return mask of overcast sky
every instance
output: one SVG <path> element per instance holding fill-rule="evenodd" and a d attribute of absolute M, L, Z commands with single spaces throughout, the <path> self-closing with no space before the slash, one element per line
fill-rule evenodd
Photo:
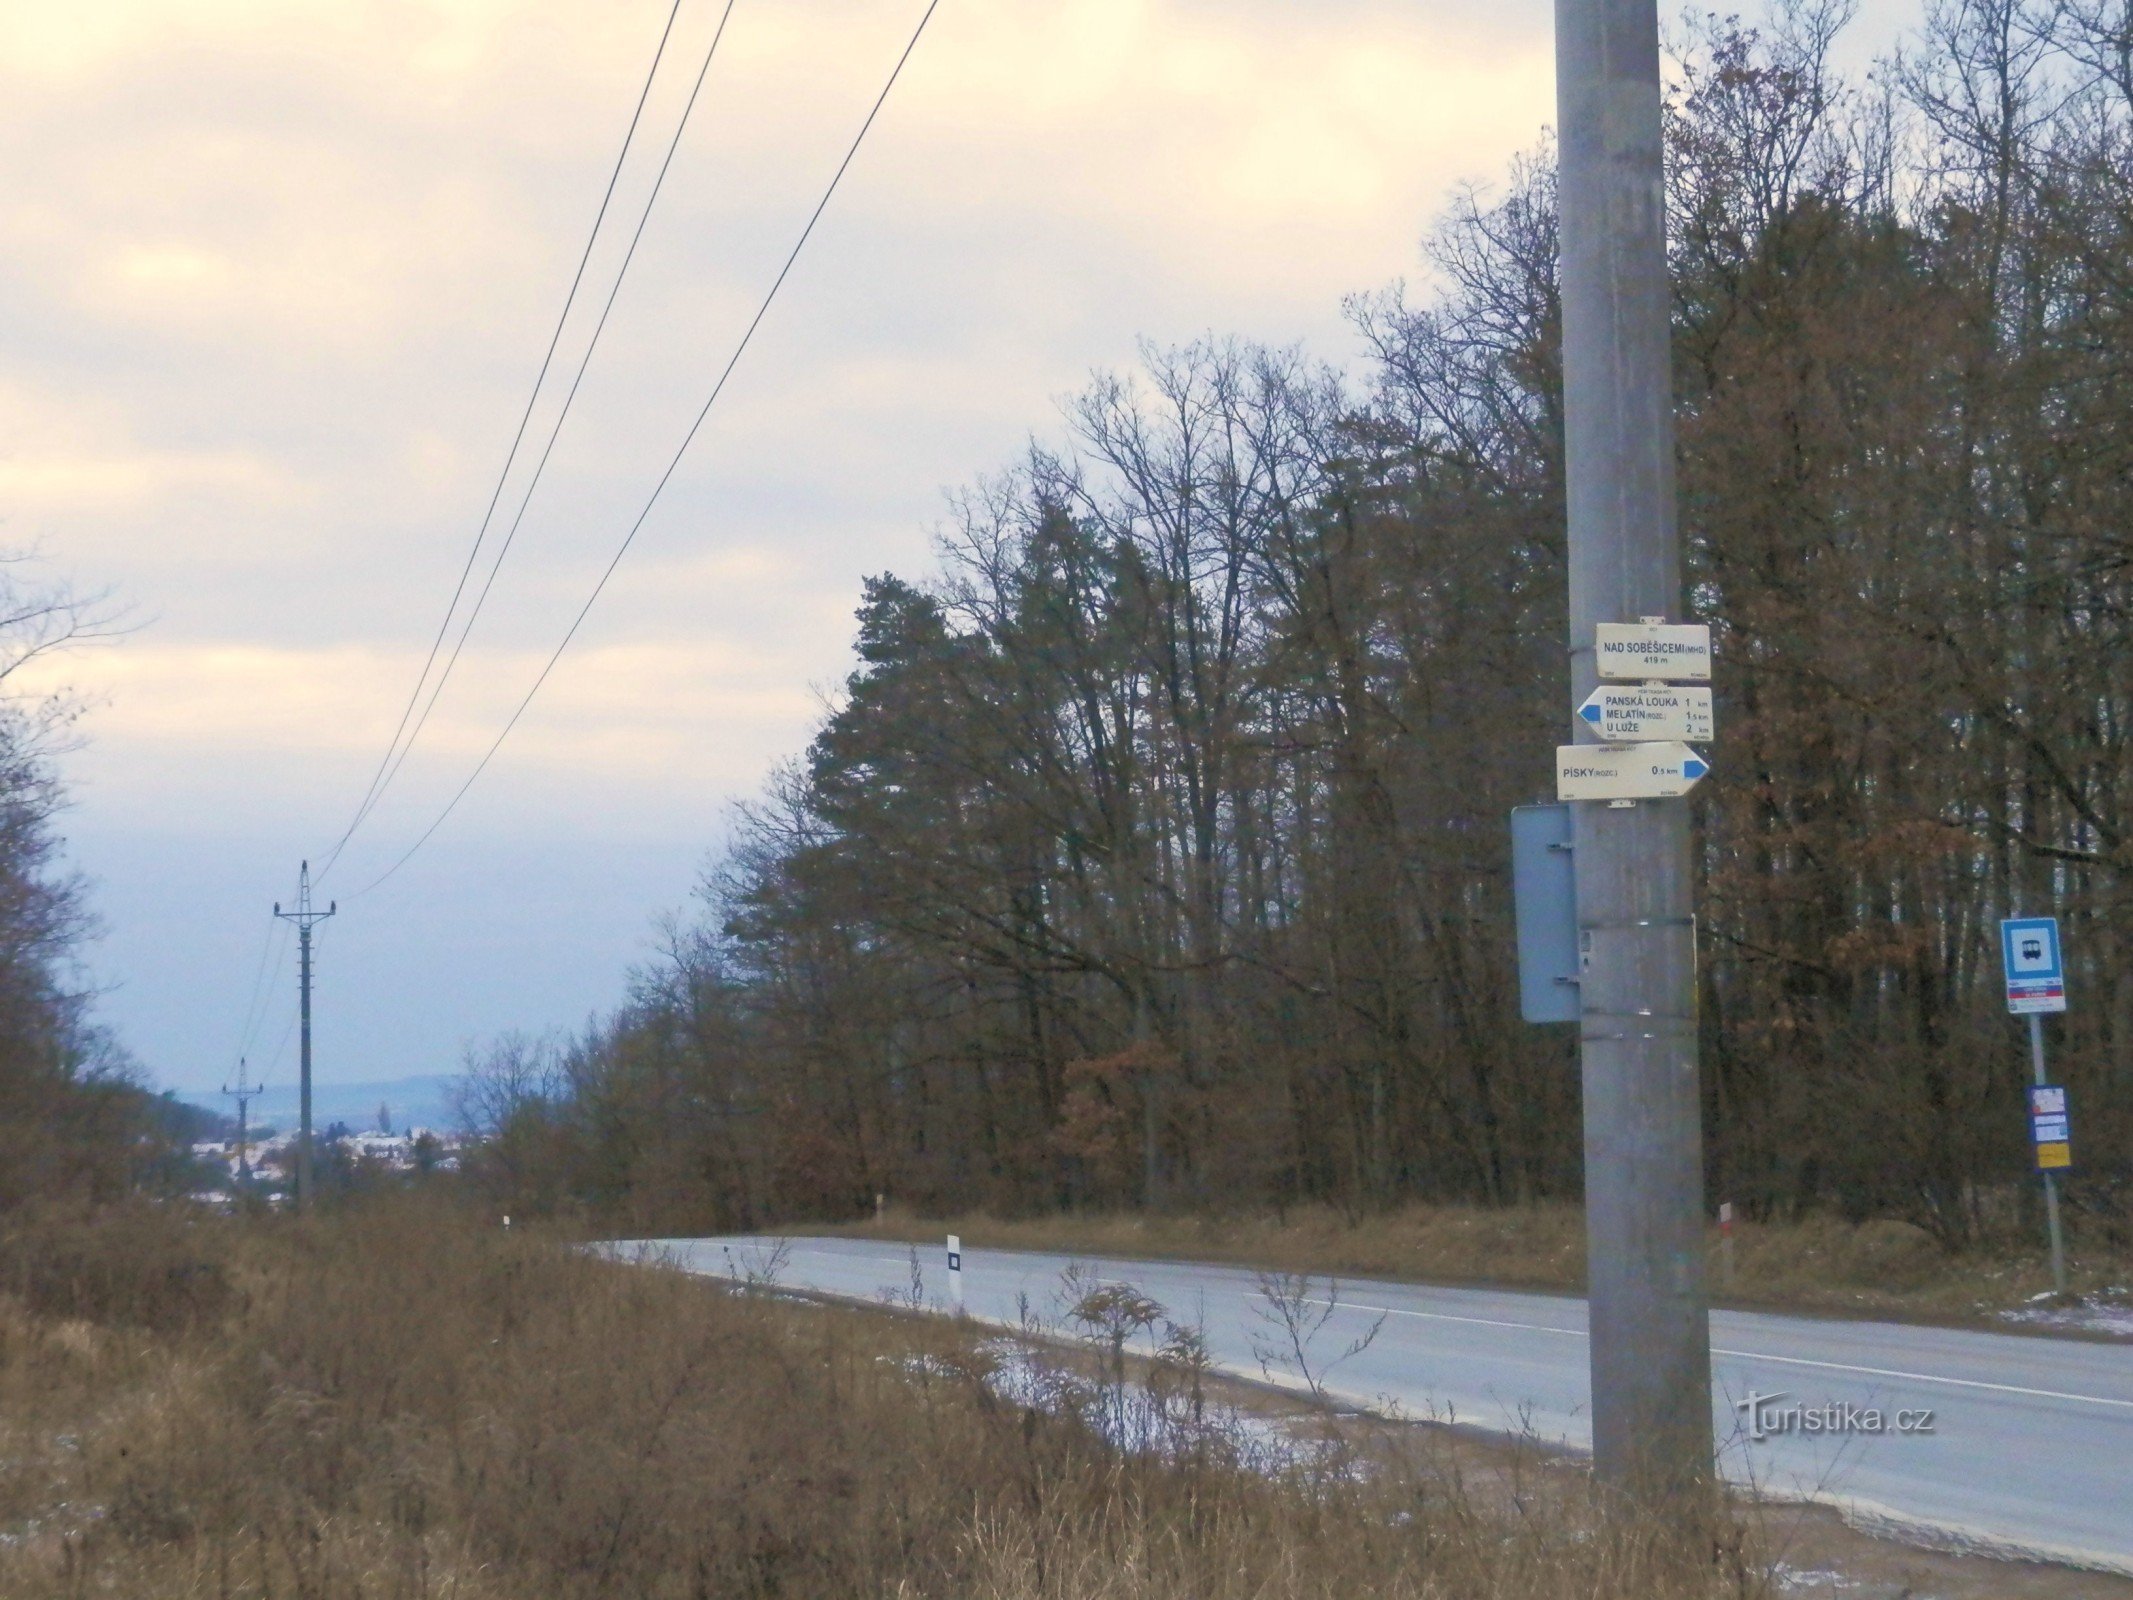
<path fill-rule="evenodd" d="M 734 382 L 566 661 L 467 803 L 402 874 L 350 902 L 456 789 L 567 624 L 684 430 L 916 21 L 924 0 L 741 0 L 553 463 L 455 680 L 404 774 L 320 892 L 343 906 L 322 932 L 317 1071 L 335 1082 L 451 1070 L 467 1042 L 508 1027 L 574 1026 L 610 1003 L 720 836 L 725 808 L 803 744 L 848 664 L 851 613 L 865 574 L 925 571 L 946 491 L 1010 460 L 1092 370 L 1131 363 L 1136 342 L 1231 332 L 1352 360 L 1340 296 L 1418 273 L 1417 238 L 1457 181 L 1491 178 L 1552 119 L 1551 13 L 1539 0 L 947 0 Z M 340 833 L 391 733 L 481 517 L 661 28 L 669 0 L 4 0 L 0 30 L 0 548 L 35 551 L 42 577 L 115 592 L 138 626 L 41 672 L 89 699 L 65 832 L 109 931 L 91 955 L 104 1014 L 159 1084 L 212 1089 L 233 1070 L 275 902 Z M 685 0 L 616 209 L 633 219 L 717 20 L 721 0 Z M 292 1074 L 293 961 L 285 963 L 248 1043 L 255 1070 Z M 588 274 L 605 291 L 623 233 Z"/>

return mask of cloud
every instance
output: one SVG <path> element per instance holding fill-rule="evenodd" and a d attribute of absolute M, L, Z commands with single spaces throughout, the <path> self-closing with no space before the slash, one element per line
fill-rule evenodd
<path fill-rule="evenodd" d="M 481 520 L 667 6 L 658 0 L 103 0 L 0 9 L 0 343 L 0 547 L 30 545 L 84 588 L 114 587 L 148 625 L 112 647 L 36 668 L 91 695 L 74 830 L 85 867 L 217 838 L 228 862 L 263 839 L 290 855 L 329 843 L 376 766 Z M 1550 117 L 1547 7 L 1414 8 L 1410 0 L 947 0 L 779 303 L 570 656 L 425 866 L 395 879 L 396 904 L 426 916 L 455 849 L 509 835 L 585 856 L 658 837 L 684 860 L 711 837 L 720 808 L 805 744 L 819 711 L 814 687 L 842 679 L 861 577 L 927 569 L 944 490 L 1013 460 L 1093 367 L 1130 363 L 1139 336 L 1174 342 L 1211 330 L 1348 352 L 1339 297 L 1413 269 L 1417 235 L 1457 180 L 1492 176 Z M 627 530 L 818 196 L 918 14 L 922 0 L 743 0 L 607 331 L 455 685 L 362 851 L 404 843 L 485 748 Z M 177 1077 L 223 1070 L 151 995 L 180 992 L 168 929 L 122 936 L 115 1018 Z M 495 942 L 447 974 L 455 1033 L 484 992 L 525 1002 L 478 962 L 521 966 L 546 917 L 523 873 L 497 873 L 478 909 Z M 718 12 L 716 0 L 687 0 L 614 214 L 633 220 Z M 608 991 L 556 987 L 554 1018 L 503 1011 L 496 1023 L 574 1020 Z M 597 297 L 563 334 L 559 371 L 573 371 Z M 413 989 L 395 996 L 414 1030 L 444 1002 Z M 623 240 L 596 251 L 587 282 L 603 294 Z M 514 515 L 523 466 L 484 545 L 492 554 Z M 538 449 L 554 414 L 551 397 L 527 430 Z M 251 949 L 188 956 L 244 968 Z"/>
<path fill-rule="evenodd" d="M 230 757 L 272 752 L 284 759 L 334 758 L 350 771 L 382 753 L 423 658 L 349 645 L 314 649 L 236 645 L 169 647 L 133 642 L 66 657 L 43 657 L 10 678 L 9 689 L 30 695 L 66 693 L 86 703 L 89 734 L 102 745 L 127 748 L 138 759 L 167 758 L 213 771 Z M 706 732 L 743 723 L 787 730 L 812 720 L 818 705 L 791 656 L 765 651 L 757 641 L 730 637 L 589 647 L 574 653 L 517 742 L 525 761 L 602 784 L 638 778 L 700 742 Z M 544 664 L 545 652 L 470 650 L 422 736 L 420 770 L 437 764 L 461 775 L 485 749 Z M 720 782 L 746 784 L 752 773 L 719 771 Z"/>
<path fill-rule="evenodd" d="M 95 425 L 5 451 L 0 524 L 76 551 L 187 638 L 248 638 L 302 628 L 345 643 L 419 640 L 458 569 L 663 9 L 474 3 L 113 3 L 17 12 L 0 25 L 0 132 L 39 156 L 0 199 L 9 271 L 0 317 L 31 405 L 93 410 Z M 861 570 L 921 564 L 940 489 L 1000 463 L 1090 366 L 1129 357 L 1133 338 L 1235 328 L 1280 339 L 1336 327 L 1338 295 L 1395 273 L 1445 185 L 1530 136 L 1545 108 L 1544 30 L 1445 28 L 1388 5 L 1246 6 L 1079 0 L 1043 7 L 981 1 L 945 7 L 845 191 L 633 561 L 671 537 L 760 537 L 763 505 L 822 554 L 825 580 L 852 589 Z M 829 0 L 743 4 L 514 559 L 524 593 L 580 585 L 640 503 L 900 46 L 916 6 Z M 630 216 L 716 12 L 686 3 L 616 214 Z M 854 566 L 839 518 L 883 553 Z M 840 659 L 833 630 L 814 641 L 824 665 Z M 588 330 L 582 316 L 561 347 L 567 364 Z"/>
<path fill-rule="evenodd" d="M 90 319 L 158 329 L 165 338 L 268 340 L 286 357 L 407 360 L 407 335 L 442 335 L 549 294 L 596 187 L 658 10 L 565 6 L 224 3 L 17 9 L 1 39 L 11 126 L 42 158 L 11 187 L 18 270 Z M 1095 0 L 1040 6 L 999 2 L 943 10 L 842 208 L 924 231 L 978 216 L 998 225 L 1027 215 L 1071 217 L 1093 243 L 1123 231 L 1127 247 L 1225 277 L 1258 277 L 1341 246 L 1298 234 L 1325 225 L 1413 234 L 1413 200 L 1530 136 L 1547 111 L 1546 35 L 1502 31 L 1463 53 L 1414 19 L 1380 7 L 1222 8 Z M 801 214 L 858 120 L 915 7 L 813 0 L 739 7 L 675 175 L 669 204 L 700 237 L 749 235 L 738 293 Z M 648 152 L 622 187 L 640 194 L 709 23 L 710 7 L 687 7 L 647 120 Z M 1288 239 L 1280 258 L 1229 261 L 1194 248 L 1210 229 L 1241 240 Z"/>
<path fill-rule="evenodd" d="M 306 497 L 304 484 L 267 455 L 251 448 L 145 446 L 133 436 L 127 418 L 113 407 L 0 382 L 0 517 L 11 539 L 76 514 L 138 513 L 183 500 L 210 499 L 228 510 L 252 515 L 281 513 Z"/>

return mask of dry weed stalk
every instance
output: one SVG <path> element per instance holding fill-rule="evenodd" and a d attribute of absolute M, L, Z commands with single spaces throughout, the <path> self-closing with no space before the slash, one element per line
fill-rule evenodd
<path fill-rule="evenodd" d="M 623 1266 L 435 1209 L 381 1203 L 338 1217 L 177 1226 L 165 1215 L 123 1214 L 0 1231 L 0 1593 L 150 1600 L 563 1600 L 775 1596 L 1186 1597 L 1446 1596 L 1661 1600 L 1754 1593 L 1745 1570 L 1663 1560 L 1663 1541 L 1601 1526 L 1567 1499 L 1515 1509 L 1475 1499 L 1453 1478 L 1387 1451 L 1369 1469 L 1274 1479 L 1245 1470 L 1205 1427 L 1204 1375 L 1189 1335 L 1122 1302 L 1091 1324 L 1124 1385 L 1122 1318 L 1162 1344 L 1145 1383 L 1165 1426 L 1197 1428 L 1198 1448 L 1138 1454 L 1120 1449 L 1078 1414 L 1001 1394 L 976 1334 L 944 1323 L 796 1305 L 652 1266 Z M 73 1260 L 84 1282 L 49 1266 Z"/>

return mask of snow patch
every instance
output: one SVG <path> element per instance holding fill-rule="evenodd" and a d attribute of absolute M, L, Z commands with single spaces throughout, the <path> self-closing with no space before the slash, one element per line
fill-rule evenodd
<path fill-rule="evenodd" d="M 2058 1304 L 2050 1293 L 2033 1297 L 2026 1307 L 1999 1312 L 1999 1319 L 2008 1323 L 2066 1331 L 2100 1333 L 2133 1340 L 2133 1292 L 2122 1286 L 2114 1286 L 2066 1305 Z"/>

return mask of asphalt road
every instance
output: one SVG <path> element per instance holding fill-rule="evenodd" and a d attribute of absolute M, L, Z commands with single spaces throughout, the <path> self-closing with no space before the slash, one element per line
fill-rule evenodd
<path fill-rule="evenodd" d="M 1713 1317 L 1714 1435 L 1727 1476 L 1773 1496 L 1833 1503 L 1855 1521 L 1910 1537 L 2041 1557 L 2133 1574 L 2133 1346 L 1881 1323 L 1718 1311 Z M 1582 1298 L 1344 1279 L 1313 1357 L 1330 1360 L 1383 1316 L 1375 1342 L 1329 1373 L 1327 1391 L 1346 1402 L 1533 1437 L 1574 1449 L 1589 1449 L 1586 1309 Z M 1162 1303 L 1176 1322 L 1198 1324 L 1218 1365 L 1245 1378 L 1295 1382 L 1294 1372 L 1264 1372 L 1254 1346 L 1265 1344 L 1264 1301 L 1252 1272 L 1229 1267 L 971 1249 L 964 1254 L 964 1304 L 970 1316 L 1015 1326 L 1025 1305 L 1056 1320 L 1062 1275 L 1075 1260 Z M 911 1293 L 912 1251 L 872 1241 L 790 1238 L 775 1280 L 783 1287 L 871 1302 Z M 741 1276 L 764 1272 L 776 1239 L 651 1240 L 650 1247 L 692 1271 Z M 918 1250 L 921 1301 L 937 1311 L 950 1309 L 944 1246 Z"/>

